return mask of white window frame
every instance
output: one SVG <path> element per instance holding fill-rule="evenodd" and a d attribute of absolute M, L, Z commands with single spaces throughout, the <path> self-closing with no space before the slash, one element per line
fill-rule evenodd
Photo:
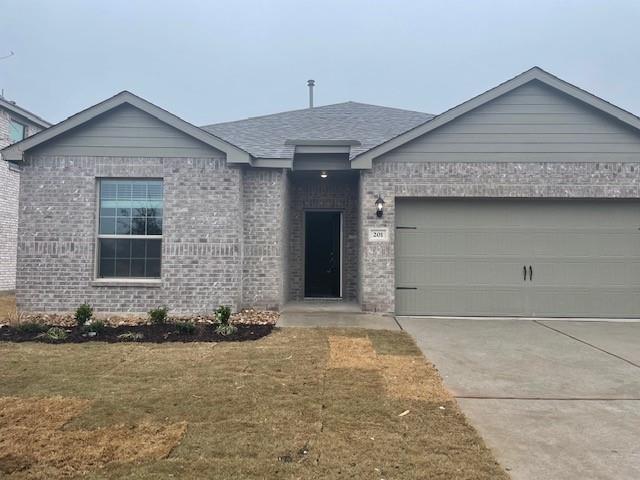
<path fill-rule="evenodd" d="M 94 272 L 94 284 L 115 284 L 119 283 L 142 284 L 156 284 L 161 282 L 164 262 L 162 252 L 164 228 L 164 179 L 157 177 L 96 177 L 96 214 L 95 237 Z M 103 180 L 122 181 L 161 181 L 163 188 L 163 201 L 162 230 L 163 234 L 159 235 L 134 235 L 112 234 L 100 234 L 100 227 L 101 190 Z M 160 257 L 160 275 L 157 277 L 100 277 L 100 239 L 146 239 L 160 240 L 161 244 Z"/>

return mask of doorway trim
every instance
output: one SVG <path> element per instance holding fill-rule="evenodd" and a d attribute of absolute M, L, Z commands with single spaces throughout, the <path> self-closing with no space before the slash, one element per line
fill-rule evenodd
<path fill-rule="evenodd" d="M 344 270 L 343 266 L 344 260 L 344 211 L 340 209 L 312 208 L 307 209 L 303 209 L 303 223 L 302 227 L 303 243 L 302 259 L 303 263 L 302 268 L 303 298 L 305 300 L 325 300 L 323 301 L 339 300 L 343 300 L 343 276 Z M 306 296 L 306 262 L 307 240 L 306 236 L 307 213 L 309 212 L 339 213 L 340 217 L 340 232 L 339 236 L 340 244 L 340 256 L 339 269 L 340 267 L 339 277 L 340 285 L 338 297 L 310 297 Z"/>

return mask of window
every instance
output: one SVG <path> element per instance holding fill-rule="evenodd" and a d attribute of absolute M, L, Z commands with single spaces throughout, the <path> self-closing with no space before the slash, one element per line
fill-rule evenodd
<path fill-rule="evenodd" d="M 10 142 L 15 143 L 22 140 L 26 137 L 26 131 L 27 129 L 25 125 L 16 121 L 11 118 L 9 128 Z"/>
<path fill-rule="evenodd" d="M 163 180 L 129 180 L 101 179 L 100 184 L 98 248 L 98 278 L 160 278 L 161 262 L 161 250 L 163 222 Z"/>

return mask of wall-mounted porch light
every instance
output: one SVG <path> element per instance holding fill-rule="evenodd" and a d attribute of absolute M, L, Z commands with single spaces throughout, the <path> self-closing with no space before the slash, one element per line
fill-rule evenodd
<path fill-rule="evenodd" d="M 322 179 L 326 179 L 328 176 L 327 172 L 325 171 L 321 171 L 320 176 Z"/>
<path fill-rule="evenodd" d="M 381 196 L 379 194 L 375 202 L 376 210 L 376 214 L 379 218 L 383 216 L 384 201 Z"/>

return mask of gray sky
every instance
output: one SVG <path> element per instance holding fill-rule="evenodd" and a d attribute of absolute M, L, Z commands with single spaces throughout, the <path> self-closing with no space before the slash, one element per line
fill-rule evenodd
<path fill-rule="evenodd" d="M 535 64 L 632 112 L 640 115 L 640 0 L 425 1 L 325 0 L 242 1 L 28 0 L 0 0 L 0 58 L 12 50 L 16 55 L 0 62 L 0 85 L 6 97 L 55 123 L 126 88 L 198 125 L 305 107 L 307 100 L 306 79 L 316 79 L 316 105 L 351 100 L 436 113 L 441 112 L 525 70 Z"/>

